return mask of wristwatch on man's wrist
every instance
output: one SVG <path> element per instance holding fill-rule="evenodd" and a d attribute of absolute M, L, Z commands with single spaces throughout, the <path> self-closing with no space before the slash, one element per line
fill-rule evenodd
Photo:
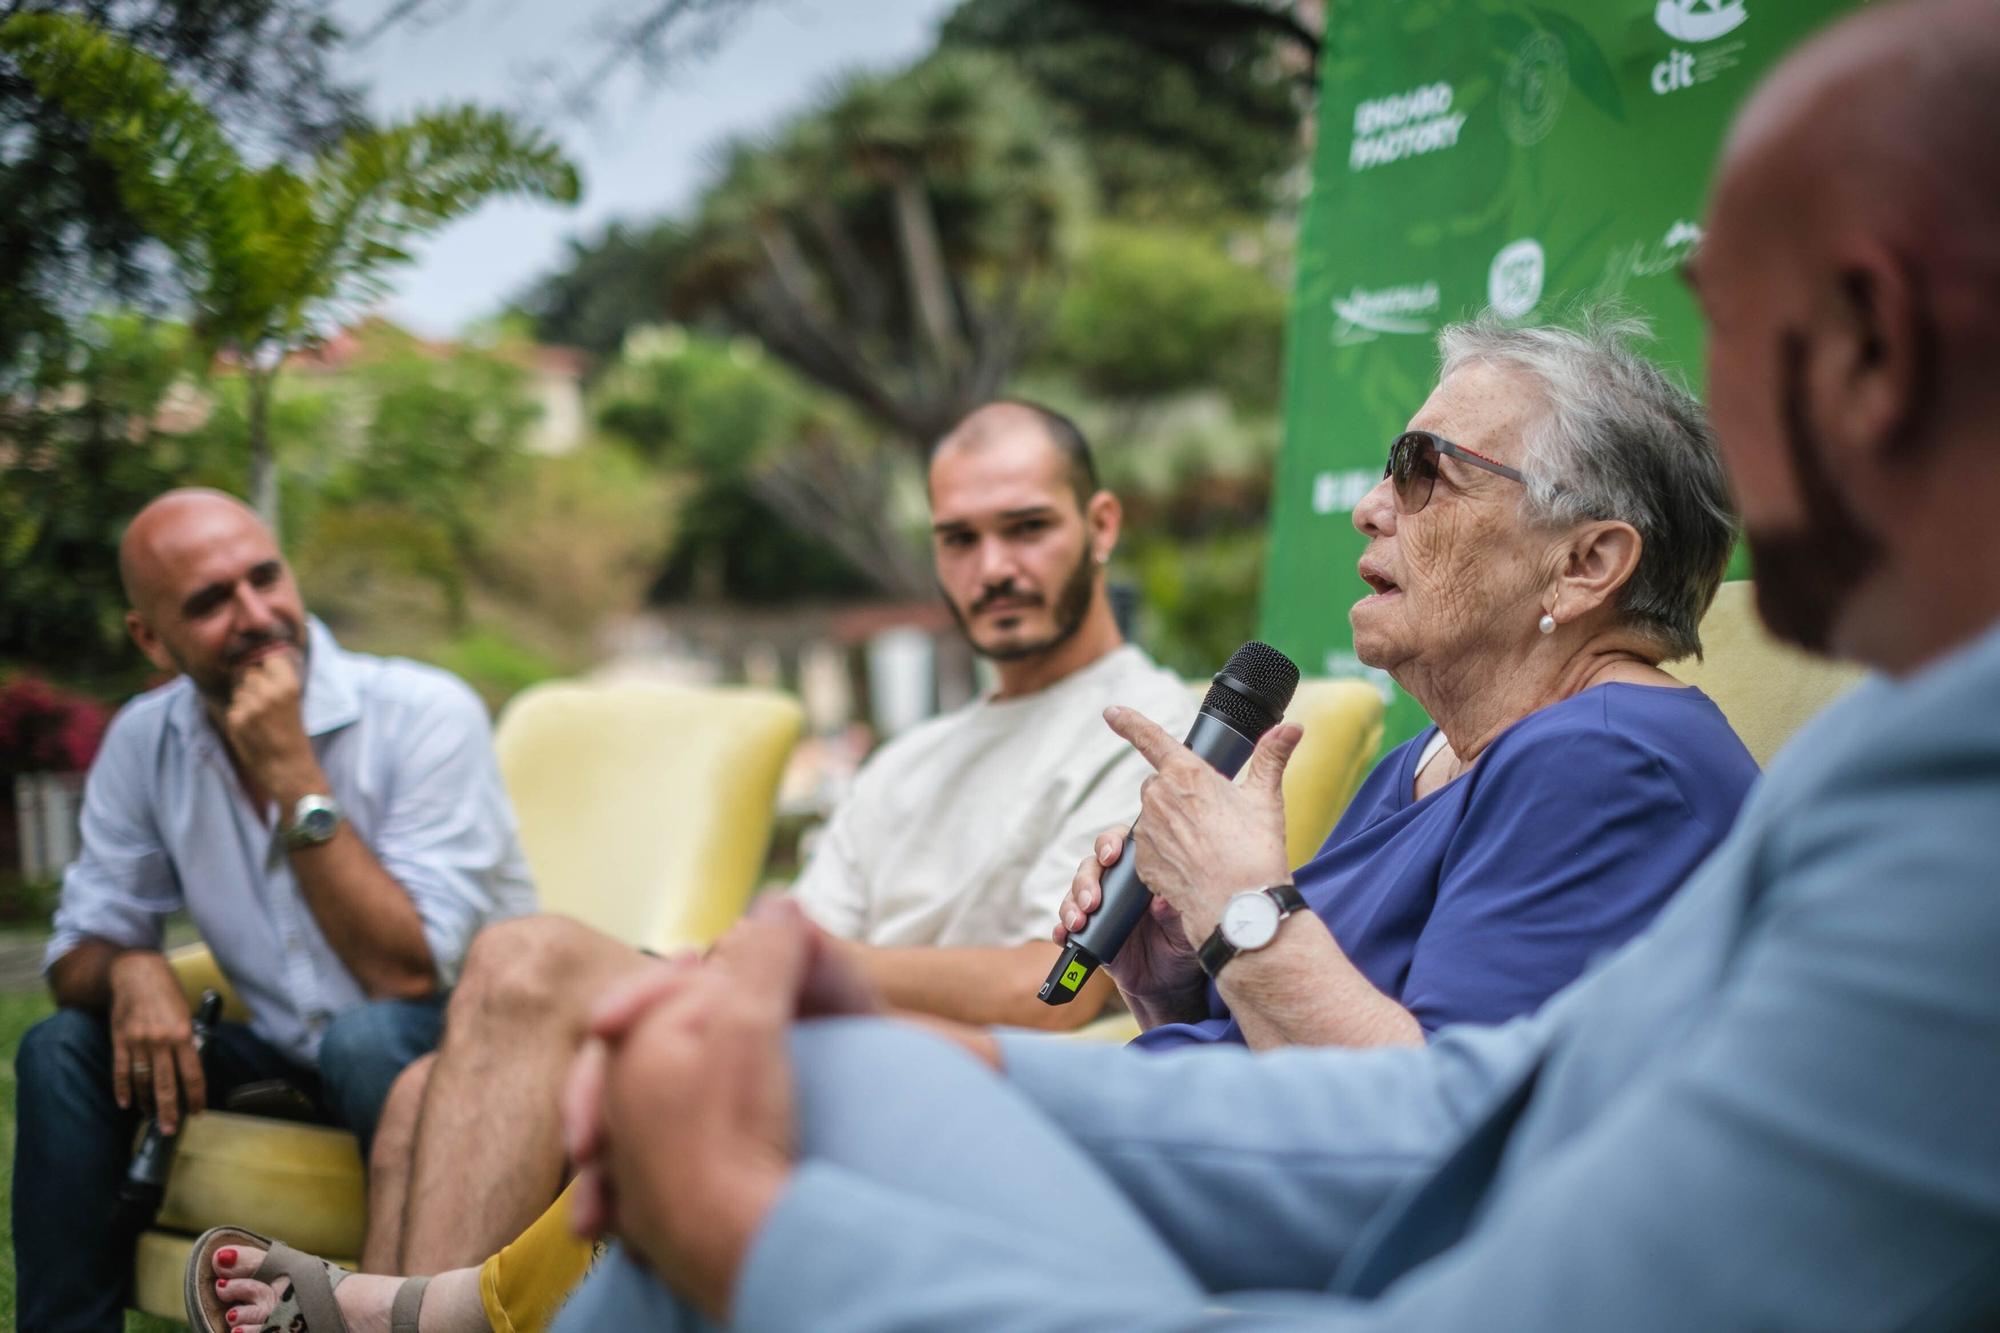
<path fill-rule="evenodd" d="M 1283 919 L 1307 908 L 1305 901 L 1293 883 L 1284 882 L 1235 894 L 1226 903 L 1218 923 L 1198 951 L 1197 958 L 1204 972 L 1211 978 L 1216 978 L 1223 966 L 1240 953 L 1256 951 L 1266 947 L 1275 939 Z"/>
<path fill-rule="evenodd" d="M 297 850 L 319 846 L 331 841 L 338 829 L 343 817 L 340 806 L 329 794 L 308 794 L 298 799 L 279 830 L 284 847 L 288 850 Z"/>

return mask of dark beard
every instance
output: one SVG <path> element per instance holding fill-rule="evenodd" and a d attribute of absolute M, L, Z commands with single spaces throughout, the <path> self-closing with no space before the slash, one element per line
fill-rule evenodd
<path fill-rule="evenodd" d="M 1068 641 L 1080 628 L 1088 613 L 1094 590 L 1094 562 L 1087 546 L 1076 566 L 1061 588 L 1053 608 L 1054 632 L 1043 641 L 1011 645 L 1000 649 L 987 649 L 974 638 L 966 615 L 948 594 L 944 597 L 962 635 L 977 654 L 995 662 L 1013 662 L 1045 655 Z"/>
<path fill-rule="evenodd" d="M 175 664 L 194 684 L 198 692 L 215 707 L 226 710 L 232 702 L 237 682 L 233 670 L 234 661 L 274 642 L 287 643 L 298 655 L 297 665 L 302 684 L 309 671 L 309 636 L 302 627 L 295 628 L 288 625 L 277 632 L 249 636 L 231 646 L 231 661 L 215 674 L 196 673 L 182 657 L 169 646 L 168 652 Z"/>
<path fill-rule="evenodd" d="M 1880 541 L 1863 526 L 1833 484 L 1822 453 L 1816 446 L 1805 406 L 1805 348 L 1801 336 L 1785 334 L 1781 348 L 1784 431 L 1805 515 L 1800 527 L 1782 531 L 1746 527 L 1745 538 L 1751 555 L 1758 613 L 1776 637 L 1819 655 L 1828 655 L 1838 617 L 1858 587 L 1881 566 L 1884 554 Z"/>

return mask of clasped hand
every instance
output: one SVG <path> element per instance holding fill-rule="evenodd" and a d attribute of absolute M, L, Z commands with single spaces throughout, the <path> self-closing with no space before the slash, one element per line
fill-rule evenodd
<path fill-rule="evenodd" d="M 606 997 L 593 1013 L 589 1036 L 571 1071 L 562 1100 L 566 1146 L 578 1169 L 572 1192 L 572 1224 L 586 1235 L 612 1234 L 704 1314 L 724 1321 L 736 1274 L 761 1223 L 782 1190 L 795 1161 L 795 1100 L 787 1035 L 796 1018 L 883 1013 L 884 1007 L 865 979 L 787 899 L 766 897 L 703 958 L 675 957 Z"/>
<path fill-rule="evenodd" d="M 1282 781 L 1284 770 L 1303 733 L 1296 724 L 1282 723 L 1261 736 L 1238 782 L 1231 782 L 1137 710 L 1115 707 L 1106 710 L 1106 722 L 1156 769 L 1141 787 L 1141 810 L 1135 836 L 1138 876 L 1155 895 L 1151 911 L 1134 929 L 1109 969 L 1129 999 L 1161 998 L 1200 982 L 1193 952 L 1213 929 L 1229 896 L 1287 878 Z M 1054 937 L 1059 944 L 1084 926 L 1101 901 L 1103 872 L 1118 859 L 1127 830 L 1120 827 L 1100 835 L 1090 857 L 1081 864 L 1059 911 Z"/>

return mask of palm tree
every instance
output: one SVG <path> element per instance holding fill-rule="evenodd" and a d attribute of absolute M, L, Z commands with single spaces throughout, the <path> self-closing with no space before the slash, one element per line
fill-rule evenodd
<path fill-rule="evenodd" d="M 1049 311 L 1090 192 L 1080 158 L 1041 114 L 1038 102 L 1003 66 L 975 54 L 934 58 L 895 76 L 854 78 L 770 146 L 736 144 L 703 201 L 692 254 L 675 277 L 672 304 L 689 318 L 715 312 L 758 338 L 798 372 L 856 404 L 907 444 L 920 449 L 1005 382 L 1032 347 Z"/>
<path fill-rule="evenodd" d="M 930 588 L 929 564 L 889 517 L 911 454 L 918 454 L 972 408 L 999 393 L 1046 327 L 1090 194 L 1078 153 L 1044 119 L 1037 99 L 1003 66 L 978 54 L 929 59 L 902 73 L 849 80 L 770 143 L 728 145 L 669 284 L 668 306 L 684 319 L 714 318 L 755 337 L 781 361 L 885 427 L 887 440 L 855 440 L 839 430 L 809 431 L 757 467 L 751 482 L 760 499 L 793 525 L 832 544 L 888 591 L 921 596 Z"/>
<path fill-rule="evenodd" d="M 386 272 L 411 261 L 408 244 L 497 195 L 521 195 L 571 203 L 579 195 L 577 173 L 552 142 L 508 116 L 466 105 L 442 108 L 387 127 L 358 127 L 299 167 L 282 161 L 257 168 L 245 160 L 211 112 L 157 60 L 81 18 L 29 13 L 0 22 L 0 53 L 10 57 L 39 94 L 87 130 L 93 150 L 112 167 L 126 208 L 174 258 L 193 302 L 192 325 L 205 348 L 235 361 L 246 378 L 250 435 L 250 489 L 254 505 L 275 531 L 278 523 L 278 475 L 267 432 L 272 389 L 285 356 L 386 294 Z"/>

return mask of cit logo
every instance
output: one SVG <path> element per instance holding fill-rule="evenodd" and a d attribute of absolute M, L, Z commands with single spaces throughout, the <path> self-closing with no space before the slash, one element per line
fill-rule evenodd
<path fill-rule="evenodd" d="M 1695 80 L 1694 72 L 1695 60 L 1691 53 L 1679 50 L 1671 50 L 1666 59 L 1653 66 L 1651 73 L 1651 86 L 1656 95 L 1664 95 L 1694 86 Z"/>
<path fill-rule="evenodd" d="M 1545 254 L 1539 243 L 1532 239 L 1523 239 L 1507 245 L 1496 256 L 1489 269 L 1488 300 L 1494 312 L 1504 319 L 1518 318 L 1530 312 L 1538 303 L 1543 291 L 1545 276 Z"/>
<path fill-rule="evenodd" d="M 1661 30 L 1677 41 L 1699 43 L 1715 40 L 1733 31 L 1748 19 L 1743 0 L 1658 0 L 1654 17 Z M 1657 90 L 1658 76 L 1656 71 L 1655 84 Z"/>

